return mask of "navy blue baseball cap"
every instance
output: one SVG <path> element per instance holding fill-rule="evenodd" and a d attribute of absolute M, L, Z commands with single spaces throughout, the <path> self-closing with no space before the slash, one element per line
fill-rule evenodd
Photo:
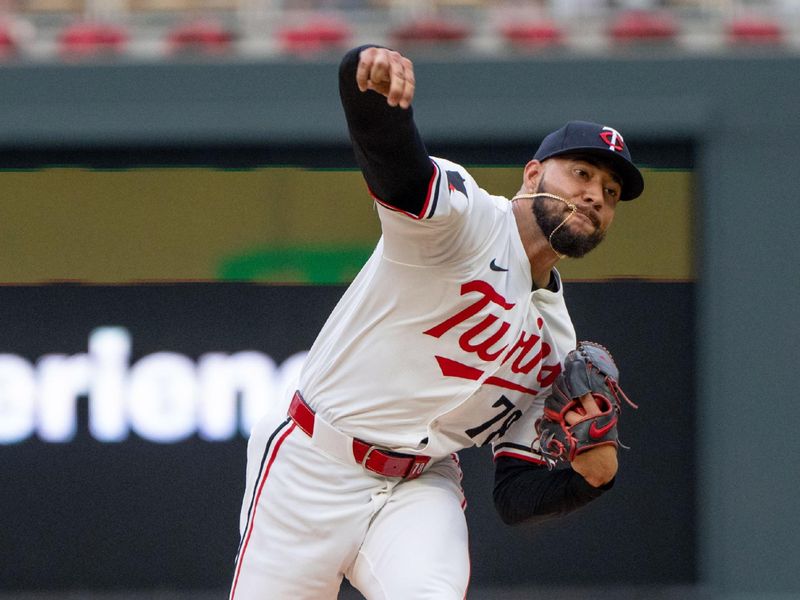
<path fill-rule="evenodd" d="M 629 150 L 621 134 L 614 128 L 586 121 L 570 121 L 562 127 L 546 136 L 536 152 L 533 158 L 540 161 L 554 157 L 575 154 L 593 155 L 608 161 L 622 180 L 621 200 L 632 200 L 640 196 L 644 188 L 644 180 L 638 168 L 633 164 Z"/>

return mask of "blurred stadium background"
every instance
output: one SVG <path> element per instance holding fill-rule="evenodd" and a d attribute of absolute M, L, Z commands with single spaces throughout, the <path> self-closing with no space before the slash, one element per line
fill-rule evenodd
<path fill-rule="evenodd" d="M 624 417 L 622 468 L 615 490 L 574 516 L 537 527 L 506 528 L 492 512 L 490 457 L 481 449 L 463 452 L 473 563 L 472 598 L 787 600 L 800 597 L 800 523 L 793 505 L 800 489 L 793 377 L 800 334 L 797 164 L 800 133 L 800 1 L 671 0 L 409 1 L 373 0 L 0 0 L 0 573 L 0 600 L 224 598 L 233 566 L 248 427 L 294 373 L 332 306 L 372 249 L 380 230 L 349 147 L 336 86 L 336 63 L 347 48 L 370 41 L 403 49 L 417 64 L 416 119 L 431 152 L 469 165 L 482 187 L 508 196 L 518 188 L 519 171 L 543 135 L 575 117 L 607 122 L 622 130 L 648 182 L 644 197 L 620 210 L 610 238 L 591 257 L 561 267 L 579 336 L 608 344 L 621 364 L 624 388 L 643 408 Z M 345 586 L 341 598 L 359 598 Z"/>
<path fill-rule="evenodd" d="M 128 59 L 158 60 L 186 52 L 261 58 L 283 55 L 311 55 L 365 41 L 396 45 L 410 42 L 457 46 L 463 51 L 487 55 L 552 47 L 594 53 L 614 50 L 618 44 L 638 40 L 660 41 L 689 51 L 722 51 L 741 44 L 782 44 L 793 48 L 800 44 L 800 8 L 795 0 L 481 0 L 210 0 L 4 0 L 0 5 L 0 46 L 5 54 L 21 59 L 45 61 L 101 54 Z"/>

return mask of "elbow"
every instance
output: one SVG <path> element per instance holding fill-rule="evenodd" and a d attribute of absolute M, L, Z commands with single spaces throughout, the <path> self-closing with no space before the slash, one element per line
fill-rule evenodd
<path fill-rule="evenodd" d="M 546 514 L 539 514 L 535 513 L 525 514 L 508 510 L 501 504 L 495 503 L 495 508 L 502 522 L 508 526 L 516 526 L 524 524 L 531 524 L 549 520 L 558 515 Z"/>
<path fill-rule="evenodd" d="M 556 507 L 548 507 L 537 501 L 530 495 L 526 495 L 526 500 L 521 502 L 519 498 L 513 496 L 514 491 L 500 484 L 494 488 L 493 495 L 495 510 L 504 524 L 510 526 L 539 523 L 556 518 L 567 512 Z"/>
<path fill-rule="evenodd" d="M 514 503 L 506 495 L 502 487 L 498 486 L 494 490 L 493 496 L 495 509 L 502 522 L 506 525 L 513 526 L 529 521 L 531 515 L 523 515 L 520 511 L 513 508 Z"/>
<path fill-rule="evenodd" d="M 495 508 L 502 522 L 506 525 L 510 526 L 514 526 L 520 524 L 523 520 L 516 515 L 506 510 L 495 502 Z"/>
<path fill-rule="evenodd" d="M 509 503 L 505 500 L 502 486 L 495 485 L 493 492 L 493 498 L 495 510 L 504 524 L 509 525 L 517 524 L 513 514 L 507 508 Z"/>

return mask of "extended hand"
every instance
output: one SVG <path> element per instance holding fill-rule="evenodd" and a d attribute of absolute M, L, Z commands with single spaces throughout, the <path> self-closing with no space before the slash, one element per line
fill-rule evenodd
<path fill-rule="evenodd" d="M 355 79 L 361 92 L 372 90 L 385 96 L 389 105 L 407 109 L 413 100 L 415 84 L 413 65 L 410 60 L 395 51 L 384 48 L 369 47 L 361 51 Z"/>
<path fill-rule="evenodd" d="M 610 481 L 615 475 L 618 468 L 617 447 L 609 445 L 603 445 L 588 449 L 574 457 L 571 463 L 572 469 L 581 474 L 592 487 L 600 487 Z M 591 394 L 587 394 L 578 399 L 582 408 L 578 411 L 569 411 L 565 413 L 565 420 L 570 426 L 586 418 L 599 415 L 601 411 Z"/>

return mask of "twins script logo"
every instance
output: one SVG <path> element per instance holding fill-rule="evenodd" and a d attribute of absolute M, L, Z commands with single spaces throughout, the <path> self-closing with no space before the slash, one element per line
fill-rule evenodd
<path fill-rule="evenodd" d="M 610 127 L 603 127 L 603 131 L 599 134 L 601 139 L 609 146 L 609 150 L 611 150 L 619 152 L 623 150 L 624 146 L 624 141 L 621 134 L 616 130 Z"/>
<path fill-rule="evenodd" d="M 527 385 L 495 376 L 489 376 L 483 383 L 510 390 L 535 395 L 542 389 L 550 386 L 561 371 L 561 365 L 557 360 L 550 364 L 544 362 L 553 349 L 538 334 L 522 331 L 513 345 L 505 344 L 495 348 L 503 339 L 512 325 L 494 314 L 489 314 L 458 337 L 458 345 L 464 352 L 475 355 L 484 362 L 490 363 L 503 356 L 501 365 L 513 359 L 510 368 L 512 373 L 527 376 L 537 367 L 536 380 L 541 388 L 528 387 L 532 384 L 531 377 L 520 377 Z M 516 304 L 510 303 L 487 282 L 477 280 L 462 284 L 460 295 L 477 294 L 474 302 L 439 324 L 422 333 L 439 338 L 458 325 L 476 315 L 490 305 L 509 312 Z M 485 375 L 485 371 L 450 358 L 436 355 L 436 359 L 443 375 L 476 381 Z M 544 322 L 540 317 L 536 322 L 540 332 Z"/>

